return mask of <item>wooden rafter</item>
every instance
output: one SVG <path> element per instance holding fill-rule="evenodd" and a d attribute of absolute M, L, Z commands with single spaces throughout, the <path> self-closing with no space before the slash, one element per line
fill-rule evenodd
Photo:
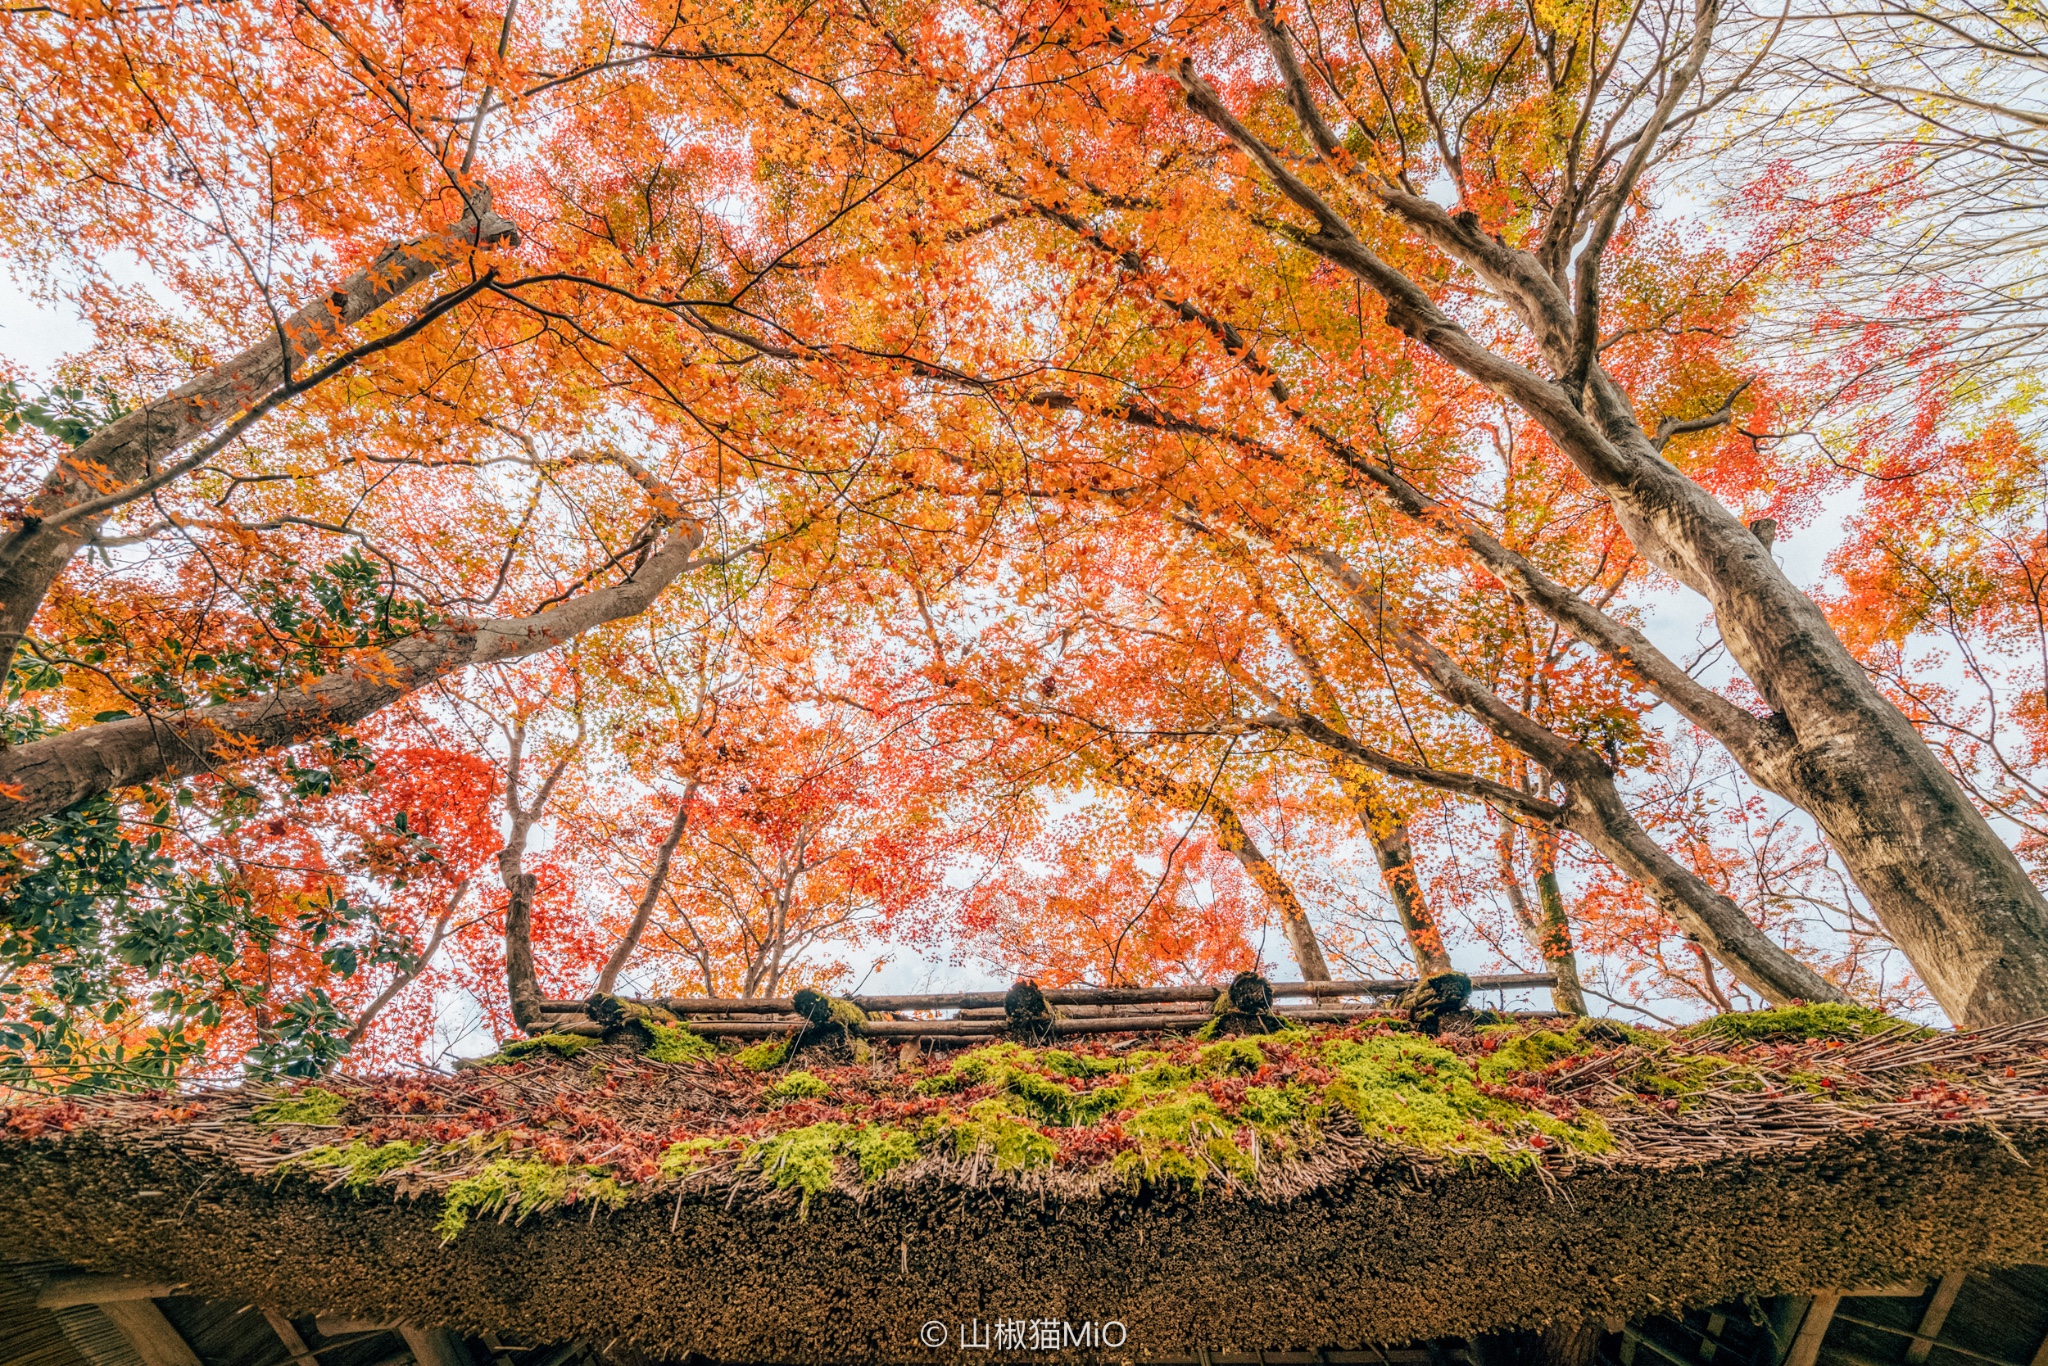
<path fill-rule="evenodd" d="M 1821 1291 L 1813 1296 L 1786 1358 L 1785 1366 L 1816 1366 L 1820 1348 L 1842 1296 L 1839 1291 Z"/>
<path fill-rule="evenodd" d="M 89 1273 L 56 1274 L 44 1282 L 37 1296 L 38 1307 L 51 1309 L 161 1298 L 176 1293 L 179 1287 L 171 1283 L 142 1281 L 120 1276 Z"/>
<path fill-rule="evenodd" d="M 200 1360 L 152 1299 L 137 1298 L 98 1303 L 99 1310 L 130 1342 L 145 1366 L 202 1366 Z"/>
<path fill-rule="evenodd" d="M 272 1329 L 296 1366 L 319 1366 L 317 1359 L 295 1327 L 290 1318 L 274 1308 L 266 1307 L 263 1311 Z"/>
<path fill-rule="evenodd" d="M 406 1342 L 419 1366 L 474 1366 L 467 1347 L 457 1335 L 446 1329 L 422 1329 L 404 1326 L 398 1330 Z"/>
<path fill-rule="evenodd" d="M 1941 1278 L 1905 1355 L 1907 1366 L 1924 1366 L 1963 1285 L 1966 1276 L 1959 1274 L 1950 1274 Z"/>

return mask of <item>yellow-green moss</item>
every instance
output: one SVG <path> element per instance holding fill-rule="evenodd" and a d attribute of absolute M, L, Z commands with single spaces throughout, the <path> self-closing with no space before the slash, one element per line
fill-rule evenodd
<path fill-rule="evenodd" d="M 344 1146 L 324 1145 L 293 1156 L 279 1166 L 279 1171 L 298 1170 L 345 1174 L 344 1184 L 351 1194 L 359 1194 L 380 1177 L 418 1161 L 424 1149 L 420 1143 L 406 1141 L 372 1144 L 356 1138 Z"/>
<path fill-rule="evenodd" d="M 924 1094 L 950 1094 L 972 1086 L 995 1085 L 1013 1102 L 1003 1108 L 1010 1113 L 1026 1115 L 1052 1127 L 1088 1126 L 1127 1106 L 1136 1095 L 1185 1083 L 1193 1075 L 1188 1069 L 1169 1067 L 1163 1053 L 1151 1052 L 1124 1060 L 1086 1059 L 1060 1050 L 1044 1056 L 1015 1043 L 1000 1043 L 963 1054 L 947 1072 L 920 1081 L 915 1089 Z M 1121 1083 L 1089 1088 L 1067 1085 L 1035 1069 L 1051 1058 L 1063 1074 L 1080 1078 L 1106 1078 L 1137 1061 L 1154 1060 L 1149 1068 Z"/>
<path fill-rule="evenodd" d="M 1012 1112 L 1008 1097 L 990 1097 L 970 1106 L 965 1116 L 943 1114 L 926 1123 L 925 1134 L 927 1141 L 950 1143 L 956 1156 L 966 1159 L 980 1153 L 990 1158 L 998 1172 L 1017 1172 L 1051 1164 L 1059 1149 L 1034 1124 Z"/>
<path fill-rule="evenodd" d="M 785 1075 L 767 1087 L 763 1094 L 765 1100 L 772 1107 L 791 1103 L 799 1100 L 819 1098 L 828 1095 L 831 1089 L 828 1084 L 808 1071 L 796 1070 Z"/>
<path fill-rule="evenodd" d="M 864 1181 L 871 1182 L 878 1180 L 894 1169 L 915 1160 L 920 1153 L 914 1136 L 906 1131 L 888 1126 L 868 1125 L 862 1126 L 848 1145 L 856 1158 Z"/>
<path fill-rule="evenodd" d="M 811 1199 L 833 1187 L 840 1155 L 853 1157 L 861 1180 L 872 1183 L 898 1167 L 915 1160 L 919 1154 L 918 1141 L 909 1132 L 888 1126 L 825 1121 L 764 1138 L 746 1146 L 740 1164 L 758 1169 L 772 1187 L 801 1191 L 801 1207 L 807 1212 Z"/>
<path fill-rule="evenodd" d="M 1255 1072 L 1269 1060 L 1255 1037 L 1240 1037 L 1225 1042 L 1213 1044 L 1200 1049 L 1194 1069 L 1202 1075 L 1245 1073 Z"/>
<path fill-rule="evenodd" d="M 1100 1057 L 1081 1055 L 1063 1049 L 1047 1049 L 1037 1055 L 1037 1062 L 1048 1072 L 1076 1079 L 1087 1079 L 1122 1072 L 1163 1059 L 1167 1055 L 1155 1050 L 1139 1050 L 1117 1057 Z"/>
<path fill-rule="evenodd" d="M 1159 1055 L 1121 1061 L 1135 1069 L 1121 1076 L 1070 1053 L 1053 1060 L 1010 1042 L 974 1050 L 916 1088 L 928 1094 L 949 1094 L 971 1087 L 996 1087 L 998 1094 L 938 1123 L 961 1156 L 985 1149 L 1015 1167 L 1050 1161 L 1055 1148 L 1037 1127 L 1084 1127 L 1123 1114 L 1123 1132 L 1137 1147 L 1119 1156 L 1119 1170 L 1135 1179 L 1200 1183 L 1219 1172 L 1249 1179 L 1266 1153 L 1288 1154 L 1315 1142 L 1332 1102 L 1345 1106 L 1373 1138 L 1446 1156 L 1481 1159 L 1517 1170 L 1532 1165 L 1544 1148 L 1601 1154 L 1612 1149 L 1613 1138 L 1599 1118 L 1580 1110 L 1568 1118 L 1484 1090 L 1592 1049 L 1596 1044 L 1566 1030 L 1505 1039 L 1493 1053 L 1469 1059 L 1422 1036 L 1404 1034 L 1332 1040 L 1317 1051 L 1338 1078 L 1322 1090 L 1304 1083 L 1250 1088 L 1232 1119 L 1199 1086 L 1208 1077 L 1254 1075 L 1275 1058 L 1276 1039 L 1245 1037 L 1208 1044 L 1183 1063 Z M 1091 1088 L 1047 1076 L 1049 1062 L 1068 1075 L 1084 1074 L 1103 1083 Z"/>
<path fill-rule="evenodd" d="M 629 1199 L 623 1187 L 600 1168 L 560 1166 L 529 1158 L 499 1158 L 475 1174 L 453 1183 L 445 1192 L 443 1212 L 436 1225 L 445 1243 L 457 1237 L 473 1216 L 517 1210 L 519 1217 L 573 1202 L 594 1201 L 618 1209 Z"/>
<path fill-rule="evenodd" d="M 654 1061 L 666 1063 L 683 1063 L 707 1060 L 715 1055 L 716 1050 L 711 1041 L 697 1034 L 683 1024 L 664 1024 L 649 1021 L 645 1026 L 654 1040 L 646 1056 Z"/>
<path fill-rule="evenodd" d="M 748 1145 L 741 1162 L 758 1168 L 771 1185 L 779 1189 L 801 1189 L 801 1205 L 806 1211 L 811 1198 L 831 1188 L 835 1177 L 834 1156 L 855 1126 L 828 1121 L 777 1134 Z"/>
<path fill-rule="evenodd" d="M 1030 1049 L 1014 1043 L 1004 1042 L 969 1050 L 961 1054 L 945 1072 L 920 1080 L 914 1087 L 919 1093 L 929 1095 L 949 1094 L 973 1086 L 997 1082 L 1017 1068 L 1030 1066 L 1036 1058 Z M 1066 1058 L 1073 1059 L 1075 1055 L 1065 1054 Z"/>
<path fill-rule="evenodd" d="M 253 1118 L 262 1124 L 333 1125 L 348 1103 L 345 1097 L 317 1086 L 310 1086 L 293 1095 L 279 1098 L 254 1109 Z"/>
<path fill-rule="evenodd" d="M 794 1043 L 794 1036 L 783 1036 L 764 1040 L 740 1051 L 734 1055 L 734 1061 L 745 1069 L 758 1072 L 770 1071 L 784 1064 Z"/>
<path fill-rule="evenodd" d="M 1332 1041 L 1322 1049 L 1323 1060 L 1339 1074 L 1327 1094 L 1352 1112 L 1368 1136 L 1449 1156 L 1479 1158 L 1510 1169 L 1529 1168 L 1536 1159 L 1531 1133 L 1541 1135 L 1547 1145 L 1589 1153 L 1608 1152 L 1614 1139 L 1598 1117 L 1580 1110 L 1576 1122 L 1565 1122 L 1543 1110 L 1487 1096 L 1478 1089 L 1479 1076 L 1457 1054 L 1417 1036 L 1392 1036 Z"/>
<path fill-rule="evenodd" d="M 707 1159 L 711 1153 L 730 1150 L 744 1146 L 742 1141 L 734 1136 L 696 1137 L 669 1144 L 658 1161 L 659 1176 L 669 1180 L 680 1180 L 703 1170 L 712 1165 Z"/>
<path fill-rule="evenodd" d="M 1254 1085 L 1248 1088 L 1239 1107 L 1239 1117 L 1261 1130 L 1273 1133 L 1298 1129 L 1319 1119 L 1327 1108 L 1313 1087 L 1300 1083 L 1289 1083 L 1279 1087 Z"/>
<path fill-rule="evenodd" d="M 1185 1181 L 1198 1188 L 1215 1169 L 1249 1180 L 1257 1173 L 1256 1155 L 1234 1142 L 1234 1126 L 1208 1095 L 1198 1094 L 1178 1097 L 1143 1108 L 1122 1125 L 1126 1135 L 1138 1141 L 1136 1152 L 1123 1154 L 1126 1172 L 1154 1182 Z M 1261 1141 L 1256 1130 L 1248 1136 L 1251 1143 Z"/>

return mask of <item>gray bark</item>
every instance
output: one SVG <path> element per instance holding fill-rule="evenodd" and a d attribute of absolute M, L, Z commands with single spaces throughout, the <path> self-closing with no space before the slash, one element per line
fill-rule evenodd
<path fill-rule="evenodd" d="M 449 231 L 387 247 L 371 265 L 345 278 L 329 292 L 281 321 L 271 336 L 223 364 L 104 427 L 60 459 L 24 512 L 21 527 L 0 540 L 0 676 L 5 672 L 43 599 L 79 547 L 93 536 L 124 492 L 165 473 L 164 464 L 173 454 L 261 404 L 296 391 L 299 367 L 350 327 L 482 245 L 519 240 L 514 225 L 492 212 L 487 188 L 472 193 L 470 213 Z"/>
<path fill-rule="evenodd" d="M 1384 887 L 1395 908 L 1420 977 L 1424 979 L 1454 970 L 1440 931 L 1425 901 L 1415 867 L 1411 836 L 1405 818 L 1387 808 L 1355 765 L 1334 761 L 1329 766 L 1350 801 L 1375 854 Z"/>
<path fill-rule="evenodd" d="M 92 796 L 123 787 L 201 773 L 346 727 L 428 684 L 470 666 L 527 657 L 555 647 L 605 622 L 640 613 L 676 577 L 691 567 L 704 531 L 693 524 L 668 531 L 664 543 L 627 580 L 576 598 L 529 618 L 457 621 L 357 656 L 348 666 L 296 687 L 249 699 L 158 716 L 143 716 L 98 724 L 0 750 L 0 829 L 11 829 Z"/>
<path fill-rule="evenodd" d="M 523 716 L 508 729 L 509 746 L 504 803 L 509 820 L 508 836 L 498 855 L 501 880 L 508 893 L 504 937 L 508 992 L 515 1024 L 524 1031 L 539 1032 L 545 1028 L 543 999 L 532 948 L 532 912 L 537 890 L 537 877 L 523 869 L 523 855 L 533 826 L 543 812 L 584 736 L 580 717 L 576 741 L 550 769 L 531 805 L 522 804 L 521 776 L 526 736 L 526 721 Z"/>
<path fill-rule="evenodd" d="M 617 980 L 643 936 L 668 877 L 673 855 L 684 833 L 691 803 L 698 789 L 698 779 L 693 777 L 688 781 L 679 803 L 679 809 L 663 842 L 660 846 L 646 886 L 626 932 L 600 972 L 595 987 L 596 992 L 609 994 L 613 991 Z"/>

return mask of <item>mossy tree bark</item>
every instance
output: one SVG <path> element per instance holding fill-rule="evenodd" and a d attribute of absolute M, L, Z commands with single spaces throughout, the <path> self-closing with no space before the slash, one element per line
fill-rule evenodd
<path fill-rule="evenodd" d="M 1554 1010 L 1573 1015 L 1587 1015 L 1566 906 L 1556 872 L 1558 840 L 1554 827 L 1537 825 L 1532 828 L 1529 843 L 1536 893 L 1533 904 L 1527 894 L 1517 861 L 1518 827 L 1508 814 L 1498 811 L 1497 850 L 1502 888 L 1529 944 L 1538 951 L 1546 969 L 1558 979 L 1551 989 Z"/>

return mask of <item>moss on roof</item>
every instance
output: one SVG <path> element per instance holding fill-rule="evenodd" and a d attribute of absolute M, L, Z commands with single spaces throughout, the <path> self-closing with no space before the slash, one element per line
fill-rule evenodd
<path fill-rule="evenodd" d="M 1648 1307 L 1648 1300 L 1901 1277 L 1935 1256 L 2048 1253 L 2048 1024 L 1970 1036 L 1772 1011 L 1771 1018 L 1683 1037 L 1598 1023 L 1560 1029 L 1518 1023 L 1429 1039 L 1382 1021 L 1221 1041 L 1126 1039 L 1038 1049 L 1003 1042 L 940 1057 L 829 1065 L 810 1052 L 771 1067 L 668 1033 L 652 1049 L 532 1047 L 458 1074 L 331 1078 L 296 1091 L 24 1101 L 1 1110 L 0 1217 L 49 1254 L 256 1295 L 237 1273 L 311 1309 L 396 1313 L 550 1340 L 600 1331 L 670 1356 L 691 1349 L 722 1360 L 916 1360 L 916 1316 L 1050 1297 L 1072 1306 L 1125 1285 L 1163 1352 L 1199 1341 L 1248 1348 L 1383 1342 Z M 159 1199 L 191 1204 L 168 1228 L 145 1218 Z M 601 1284 L 557 1284 L 570 1266 L 603 1267 Z M 1251 1283 L 1273 1302 L 1239 1302 Z"/>

